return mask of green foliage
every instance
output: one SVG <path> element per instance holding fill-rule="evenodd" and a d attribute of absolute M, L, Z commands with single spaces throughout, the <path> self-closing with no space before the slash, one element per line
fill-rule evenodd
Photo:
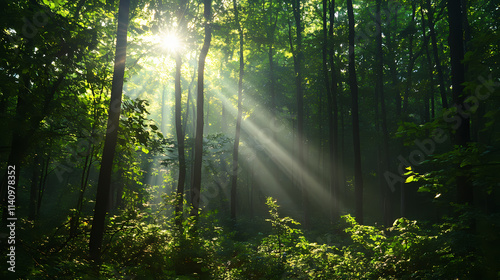
<path fill-rule="evenodd" d="M 261 233 L 245 241 L 236 241 L 234 233 L 219 226 L 214 213 L 205 213 L 198 217 L 190 216 L 190 207 L 184 207 L 181 227 L 177 226 L 173 216 L 169 216 L 174 198 L 167 196 L 162 211 L 148 215 L 131 207 L 109 218 L 103 246 L 103 264 L 98 267 L 85 259 L 91 222 L 90 217 L 82 217 L 82 231 L 76 236 L 69 237 L 69 221 L 50 234 L 32 241 L 28 246 L 30 256 L 35 261 L 28 279 L 127 279 L 131 277 L 142 279 L 479 279 L 498 274 L 498 263 L 490 261 L 499 253 L 489 249 L 490 259 L 478 250 L 469 250 L 481 246 L 481 240 L 487 240 L 488 244 L 500 244 L 494 229 L 500 230 L 497 217 L 480 217 L 469 211 L 457 218 L 448 218 L 442 223 L 430 225 L 402 218 L 397 219 L 391 228 L 361 225 L 350 215 L 343 216 L 340 224 L 348 238 L 341 234 L 339 246 L 310 242 L 297 227 L 299 223 L 290 218 L 279 216 L 277 201 L 271 198 L 266 199 L 270 217 L 267 221 L 272 229 L 269 235 Z M 494 231 L 479 236 L 467 230 L 472 218 L 489 227 Z M 34 225 L 27 223 L 23 227 L 30 227 Z"/>
<path fill-rule="evenodd" d="M 231 245 L 236 254 L 225 266 L 223 279 L 458 279 L 473 279 L 478 275 L 481 265 L 481 257 L 460 247 L 466 237 L 470 241 L 474 240 L 472 236 L 462 231 L 466 224 L 466 219 L 452 220 L 431 227 L 403 218 L 397 219 L 392 227 L 385 229 L 379 227 L 359 225 L 351 215 L 343 216 L 343 225 L 350 238 L 342 248 L 326 244 L 320 244 L 309 242 L 300 231 L 292 228 L 297 222 L 288 217 L 282 218 L 278 216 L 278 206 L 272 198 L 267 198 L 267 204 L 270 209 L 271 219 L 266 219 L 273 226 L 273 233 L 261 239 L 257 247 L 249 243 L 238 243 Z M 492 276 L 495 272 L 489 268 L 490 274 L 482 274 Z"/>

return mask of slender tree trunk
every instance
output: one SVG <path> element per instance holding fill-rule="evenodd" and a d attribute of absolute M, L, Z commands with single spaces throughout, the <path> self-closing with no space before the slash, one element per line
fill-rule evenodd
<path fill-rule="evenodd" d="M 451 64 L 452 93 L 454 105 L 458 108 L 465 108 L 464 103 L 465 97 L 464 93 L 465 71 L 465 67 L 462 61 L 464 57 L 464 40 L 462 12 L 461 1 L 459 0 L 448 0 L 449 41 Z M 472 185 L 467 175 L 457 176 L 457 199 L 458 203 L 468 204 L 471 206 L 473 203 L 473 190 Z M 455 144 L 461 147 L 465 147 L 470 140 L 470 120 L 468 117 L 462 118 L 457 113 L 457 117 L 461 119 L 461 125 L 457 128 L 455 138 Z"/>
<path fill-rule="evenodd" d="M 428 13 L 428 21 L 433 52 L 434 59 L 435 65 L 438 75 L 438 79 L 439 87 L 441 98 L 443 108 L 448 108 L 448 104 L 446 94 L 443 72 L 441 64 L 438 53 L 438 49 L 435 29 L 434 14 L 434 10 L 432 8 L 430 0 L 426 0 L 426 6 Z"/>
<path fill-rule="evenodd" d="M 42 161 L 42 166 L 41 177 L 39 181 L 38 191 L 37 208 L 36 212 L 38 216 L 39 215 L 43 196 L 45 189 L 47 177 L 49 173 L 48 169 L 50 161 L 50 154 L 48 154 L 46 159 Z"/>
<path fill-rule="evenodd" d="M 390 71 L 391 83 L 395 104 L 396 118 L 400 120 L 401 112 L 401 98 L 400 93 L 398 87 L 399 81 L 398 77 L 398 73 L 396 61 L 396 39 L 391 39 L 396 36 L 395 34 L 393 37 L 392 30 L 397 30 L 398 26 L 398 12 L 396 9 L 394 12 L 394 25 L 387 28 L 386 32 L 383 32 L 387 35 L 388 53 L 388 58 L 387 60 L 390 67 Z"/>
<path fill-rule="evenodd" d="M 435 115 L 434 92 L 434 83 L 432 59 L 429 50 L 428 44 L 425 44 L 425 50 L 426 56 L 429 72 L 429 81 L 430 85 L 429 86 L 430 90 L 426 93 L 425 110 L 425 121 L 428 122 L 435 119 Z M 423 37 L 425 42 L 429 41 L 426 31 L 427 25 L 424 16 L 423 10 L 421 9 L 422 31 Z M 428 107 L 430 102 L 430 108 Z"/>
<path fill-rule="evenodd" d="M 160 128 L 163 135 L 167 135 L 167 117 L 168 113 L 166 104 L 167 100 L 166 91 L 166 86 L 164 85 L 162 90 L 161 103 L 161 128 Z"/>
<path fill-rule="evenodd" d="M 176 132 L 178 148 L 178 155 L 179 167 L 178 182 L 176 194 L 175 217 L 175 223 L 180 228 L 182 224 L 182 216 L 186 175 L 185 145 L 184 139 L 185 137 L 182 122 L 182 99 L 181 74 L 182 60 L 180 50 L 175 50 L 175 61 L 176 65 L 175 82 L 175 116 Z M 182 0 L 179 5 L 177 12 L 179 31 L 181 34 L 185 32 L 186 26 L 184 18 L 185 8 L 186 10 L 187 0 Z"/>
<path fill-rule="evenodd" d="M 340 76 L 340 68 L 335 68 L 334 55 L 335 43 L 334 36 L 335 6 L 336 8 L 335 0 L 331 0 L 329 10 L 329 25 L 328 36 L 331 41 L 329 49 L 329 60 L 331 75 L 331 94 L 333 111 L 332 122 L 333 134 L 329 137 L 333 137 L 331 141 L 332 143 L 331 148 L 333 152 L 332 156 L 333 158 L 333 167 L 332 174 L 335 174 L 332 183 L 332 193 L 336 200 L 335 201 L 332 210 L 333 211 L 332 218 L 337 219 L 340 214 L 340 203 L 341 199 L 340 196 L 341 174 L 340 170 L 341 164 L 338 141 L 339 137 L 339 129 L 338 125 L 339 111 L 337 99 L 341 87 Z"/>
<path fill-rule="evenodd" d="M 70 237 L 73 237 L 77 235 L 81 213 L 81 211 L 83 204 L 84 196 L 86 189 L 87 185 L 87 181 L 92 163 L 92 159 L 93 151 L 92 144 L 89 140 L 88 150 L 88 154 L 85 156 L 85 160 L 80 181 L 80 189 L 77 203 L 75 211 L 71 219 L 70 228 Z"/>
<path fill-rule="evenodd" d="M 297 171 L 297 179 L 298 185 L 301 190 L 303 202 L 304 220 L 303 224 L 306 229 L 309 225 L 309 201 L 308 192 L 304 183 L 303 182 L 303 175 L 302 173 L 305 166 L 304 144 L 305 146 L 304 123 L 303 93 L 302 78 L 303 74 L 302 71 L 303 65 L 302 33 L 301 4 L 301 0 L 293 0 L 292 5 L 293 15 L 295 20 L 296 30 L 296 40 L 297 44 L 296 51 L 296 57 L 294 65 L 295 73 L 297 108 L 297 131 L 298 153 L 298 159 L 299 167 Z"/>
<path fill-rule="evenodd" d="M 96 202 L 93 219 L 89 245 L 90 253 L 90 258 L 97 263 L 100 263 L 100 256 L 105 227 L 105 218 L 109 203 L 111 178 L 115 149 L 117 142 L 121 105 L 124 77 L 126 56 L 127 38 L 127 32 L 129 20 L 129 12 L 130 0 L 120 0 L 118 18 L 117 39 L 113 78 L 106 136 L 104 146 L 97 189 Z"/>
<path fill-rule="evenodd" d="M 355 215 L 358 223 L 363 224 L 363 182 L 361 164 L 360 134 L 359 129 L 358 88 L 355 65 L 355 44 L 354 40 L 355 36 L 353 7 L 352 0 L 347 0 L 347 4 L 349 25 L 349 70 L 349 80 L 352 102 L 352 118 L 353 134 L 354 156 L 354 165 L 355 187 Z"/>
<path fill-rule="evenodd" d="M 210 126 L 209 115 L 210 117 L 210 97 L 208 92 L 206 95 L 208 101 L 206 111 L 206 118 L 205 116 L 206 122 L 204 122 L 205 126 L 205 133 L 208 134 L 209 134 Z"/>
<path fill-rule="evenodd" d="M 238 165 L 238 153 L 240 134 L 242 115 L 242 95 L 243 87 L 244 65 L 244 58 L 243 47 L 244 39 L 243 30 L 241 26 L 239 18 L 239 14 L 237 5 L 236 0 L 233 0 L 233 4 L 235 13 L 235 21 L 238 27 L 239 39 L 240 44 L 239 49 L 240 56 L 239 58 L 240 62 L 239 69 L 238 94 L 238 111 L 236 123 L 235 140 L 234 139 L 233 158 L 232 180 L 231 187 L 231 218 L 234 222 L 236 219 L 237 193 Z"/>
<path fill-rule="evenodd" d="M 332 222 L 336 221 L 339 215 L 339 209 L 338 205 L 339 199 L 338 192 L 337 143 L 338 134 L 337 115 L 338 114 L 336 101 L 337 87 L 336 74 L 333 57 L 333 24 L 334 18 L 335 0 L 331 1 L 330 7 L 328 7 L 328 0 L 322 0 L 323 12 L 323 44 L 322 48 L 323 72 L 327 97 L 327 114 L 329 129 L 329 148 L 328 161 L 330 166 L 329 189 L 331 198 L 330 217 L 330 221 Z M 329 13 L 329 28 L 327 28 L 327 10 Z M 330 85 L 330 79 L 329 70 L 331 74 L 332 83 Z M 329 49 L 328 47 L 329 42 L 331 47 Z M 331 69 L 327 69 L 329 65 Z"/>
<path fill-rule="evenodd" d="M 188 92 L 186 104 L 186 117 L 184 118 L 182 127 L 183 129 L 183 134 L 185 135 L 190 133 L 188 132 L 186 132 L 187 128 L 188 121 L 190 108 L 191 99 L 191 93 L 192 85 L 194 84 L 194 80 L 195 80 L 197 70 L 196 67 L 196 63 L 194 68 L 193 66 L 193 73 L 191 81 L 188 87 Z M 194 117 L 194 112 L 193 115 Z M 194 119 L 193 122 L 194 124 Z"/>
<path fill-rule="evenodd" d="M 178 178 L 177 190 L 176 194 L 175 217 L 175 221 L 178 226 L 181 226 L 182 222 L 182 215 L 184 192 L 185 181 L 186 175 L 186 166 L 184 146 L 184 135 L 182 127 L 182 120 L 181 115 L 182 111 L 182 107 L 181 72 L 182 61 L 180 53 L 176 51 L 175 58 L 176 63 L 175 84 L 175 115 L 176 131 L 178 150 L 179 171 Z"/>
<path fill-rule="evenodd" d="M 377 59 L 376 70 L 376 90 L 380 99 L 380 107 L 381 111 L 380 118 L 381 118 L 382 150 L 381 158 L 382 162 L 381 166 L 383 172 L 379 174 L 381 179 L 383 173 L 389 170 L 389 136 L 387 124 L 386 110 L 386 104 L 384 86 L 384 80 L 383 76 L 384 70 L 384 57 L 382 45 L 381 8 L 381 0 L 376 0 L 376 55 Z M 390 226 L 392 223 L 392 193 L 384 179 L 382 182 L 382 188 L 383 198 L 384 222 L 386 226 Z"/>
<path fill-rule="evenodd" d="M 408 49 L 409 55 L 409 59 L 406 78 L 407 76 L 407 80 L 403 101 L 403 113 L 407 114 L 408 111 L 409 95 L 410 88 L 412 87 L 412 75 L 415 62 L 415 58 L 413 50 L 413 40 L 414 36 L 413 27 L 410 31 L 409 38 L 409 44 Z M 416 8 L 414 3 L 411 4 L 412 8 L 412 15 L 411 19 L 410 26 L 415 26 L 415 20 Z M 405 116 L 402 117 L 406 117 L 406 115 Z"/>
<path fill-rule="evenodd" d="M 296 39 L 297 45 L 296 50 L 295 71 L 297 110 L 297 132 L 298 154 L 298 164 L 299 168 L 297 173 L 297 181 L 302 193 L 304 217 L 304 227 L 309 227 L 309 210 L 308 193 L 303 182 L 303 170 L 305 167 L 305 162 L 304 147 L 305 143 L 304 138 L 304 108 L 303 104 L 302 67 L 303 60 L 302 39 L 301 0 L 294 0 L 292 3 L 292 7 L 296 28 Z"/>
<path fill-rule="evenodd" d="M 275 18 L 273 23 L 274 10 L 273 1 L 271 0 L 270 2 L 269 25 L 267 35 L 269 43 L 268 51 L 269 67 L 269 84 L 270 82 L 269 90 L 269 94 L 271 98 L 271 110 L 273 114 L 273 118 L 276 108 L 276 94 L 275 90 L 274 55 L 274 41 L 276 25 L 277 25 L 278 16 L 276 13 Z"/>
<path fill-rule="evenodd" d="M 29 220 L 33 221 L 35 220 L 37 216 L 37 211 L 36 213 L 37 208 L 38 198 L 39 188 L 38 190 L 39 185 L 40 175 L 40 161 L 41 155 L 37 153 L 34 158 L 33 171 L 31 182 L 30 193 L 29 215 L 28 218 Z"/>
<path fill-rule="evenodd" d="M 211 12 L 212 0 L 203 0 L 204 5 L 205 33 L 204 42 L 200 54 L 198 65 L 197 103 L 196 128 L 194 150 L 193 179 L 191 190 L 191 202 L 193 207 L 191 214 L 193 216 L 198 216 L 201 191 L 201 176 L 203 144 L 203 127 L 204 121 L 203 117 L 204 95 L 204 76 L 205 60 L 209 50 L 212 36 L 211 31 L 211 19 L 212 15 Z"/>
<path fill-rule="evenodd" d="M 322 50 L 322 57 L 323 79 L 326 94 L 327 98 L 327 115 L 329 132 L 328 151 L 329 172 L 330 176 L 328 179 L 328 181 L 331 203 L 329 212 L 330 216 L 330 220 L 332 223 L 336 214 L 335 207 L 337 198 L 334 192 L 334 181 L 336 176 L 335 171 L 335 166 L 333 152 L 334 154 L 333 147 L 335 144 L 333 140 L 333 106 L 330 83 L 330 77 L 328 71 L 328 61 L 327 57 L 328 45 L 327 14 L 328 8 L 327 0 L 322 0 L 322 31 L 323 35 Z M 319 105 L 323 104 L 320 100 Z M 321 134 L 320 137 L 321 140 Z"/>

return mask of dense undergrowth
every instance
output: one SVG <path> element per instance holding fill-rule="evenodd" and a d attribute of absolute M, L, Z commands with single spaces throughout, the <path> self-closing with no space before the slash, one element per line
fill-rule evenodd
<path fill-rule="evenodd" d="M 493 245 L 500 245 L 497 236 L 490 232 L 498 229 L 498 225 L 488 221 L 498 220 L 498 217 L 479 217 L 470 212 L 458 218 L 448 220 L 439 224 L 426 225 L 403 218 L 397 219 L 392 227 L 384 229 L 380 227 L 359 225 L 352 216 L 346 215 L 334 226 L 328 235 L 318 236 L 317 240 L 326 240 L 330 242 L 311 242 L 299 228 L 300 224 L 289 217 L 281 217 L 278 212 L 279 206 L 275 200 L 267 198 L 270 216 L 266 221 L 270 227 L 269 232 L 243 237 L 230 227 L 221 227 L 213 213 L 201 214 L 198 219 L 185 218 L 181 226 L 176 226 L 173 219 L 166 219 L 161 212 L 145 214 L 132 208 L 110 217 L 103 249 L 102 265 L 97 266 L 87 260 L 87 256 L 90 221 L 86 219 L 76 235 L 69 237 L 69 221 L 54 232 L 41 238 L 22 242 L 27 252 L 27 262 L 32 264 L 23 279 L 334 279 L 495 279 L 499 275 L 499 256 Z M 491 231 L 479 234 L 467 227 L 472 218 L 479 224 L 486 224 Z M 481 241 L 493 247 L 481 248 Z M 185 214 L 189 213 L 189 209 L 185 209 Z"/>

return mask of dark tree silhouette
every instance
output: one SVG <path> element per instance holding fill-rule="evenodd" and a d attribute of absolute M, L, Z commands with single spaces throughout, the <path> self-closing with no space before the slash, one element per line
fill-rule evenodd
<path fill-rule="evenodd" d="M 177 187 L 175 209 L 176 223 L 179 227 L 182 222 L 182 214 L 185 182 L 186 178 L 186 167 L 184 137 L 184 131 L 182 125 L 182 119 L 181 115 L 182 111 L 182 105 L 181 72 L 182 60 L 180 50 L 176 50 L 175 53 L 176 70 L 175 75 L 175 120 L 176 132 L 178 147 L 178 154 L 179 168 L 178 183 Z M 184 12 L 188 1 L 184 0 L 180 4 L 177 15 L 182 33 L 185 29 Z"/>
<path fill-rule="evenodd" d="M 448 7 L 449 35 L 449 41 L 451 65 L 452 95 L 454 104 L 457 108 L 457 111 L 466 109 L 465 102 L 464 87 L 463 83 L 465 82 L 465 68 L 462 61 L 464 59 L 463 20 L 461 0 L 448 0 Z M 457 201 L 460 203 L 467 203 L 472 206 L 473 200 L 473 189 L 468 177 L 469 176 L 461 175 L 456 178 L 457 184 L 457 190 L 458 194 Z M 461 147 L 465 147 L 470 140 L 470 119 L 467 117 L 462 117 L 457 113 L 456 117 L 461 121 L 456 131 L 455 138 L 455 144 Z"/>
<path fill-rule="evenodd" d="M 347 0 L 348 17 L 349 25 L 349 33 L 348 37 L 349 45 L 349 64 L 348 68 L 349 76 L 349 82 L 351 94 L 352 108 L 353 143 L 354 149 L 354 165 L 355 187 L 355 216 L 358 223 L 363 224 L 363 182 L 361 164 L 360 134 L 359 128 L 358 87 L 355 64 L 355 40 L 354 17 L 352 0 Z"/>
<path fill-rule="evenodd" d="M 196 216 L 198 215 L 199 206 L 201 191 L 201 170 L 202 164 L 203 142 L 203 129 L 204 119 L 203 115 L 204 97 L 204 80 L 205 60 L 209 50 L 212 36 L 212 31 L 211 22 L 212 14 L 211 10 L 212 0 L 203 0 L 204 5 L 205 33 L 204 42 L 200 54 L 198 64 L 197 102 L 196 127 L 194 153 L 193 178 L 191 193 L 191 202 L 193 207 L 191 215 Z"/>
<path fill-rule="evenodd" d="M 105 139 L 97 189 L 96 201 L 89 245 L 91 259 L 98 263 L 100 262 L 100 256 L 105 226 L 105 217 L 109 205 L 111 176 L 116 145 L 117 143 L 119 122 L 120 116 L 125 68 L 127 41 L 127 32 L 129 21 L 129 16 L 130 0 L 120 0 L 119 6 L 116 48 L 110 103 L 108 114 L 107 132 Z"/>
<path fill-rule="evenodd" d="M 238 165 L 238 156 L 240 136 L 241 125 L 242 115 L 242 95 L 243 87 L 244 65 L 244 55 L 243 51 L 244 37 L 243 30 L 240 23 L 238 7 L 236 1 L 237 0 L 233 0 L 234 11 L 235 15 L 235 21 L 237 26 L 239 37 L 239 51 L 240 55 L 239 60 L 239 69 L 238 92 L 238 111 L 237 115 L 235 137 L 234 141 L 233 156 L 233 167 L 232 171 L 231 192 L 231 218 L 234 222 L 236 219 L 237 193 Z"/>

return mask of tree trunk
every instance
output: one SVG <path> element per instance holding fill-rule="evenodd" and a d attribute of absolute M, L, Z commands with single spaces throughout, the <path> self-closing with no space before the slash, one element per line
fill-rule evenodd
<path fill-rule="evenodd" d="M 269 25 L 267 34 L 267 38 L 269 42 L 268 52 L 269 66 L 269 84 L 270 82 L 269 90 L 269 94 L 271 98 L 271 110 L 273 117 L 276 109 L 276 94 L 275 90 L 274 55 L 274 41 L 276 25 L 277 25 L 278 16 L 277 13 L 273 23 L 274 8 L 272 0 L 270 2 Z"/>
<path fill-rule="evenodd" d="M 349 65 L 348 69 L 349 73 L 349 80 L 352 102 L 352 117 L 354 156 L 355 196 L 355 213 L 356 219 L 359 224 L 363 224 L 363 182 L 361 164 L 360 134 L 359 130 L 358 95 L 358 87 L 355 66 L 355 44 L 354 40 L 355 36 L 353 7 L 352 0 L 347 0 L 348 17 L 349 25 L 349 33 L 348 37 L 349 41 Z"/>
<path fill-rule="evenodd" d="M 337 98 L 341 88 L 340 81 L 340 67 L 337 69 L 334 62 L 334 27 L 333 27 L 335 19 L 335 0 L 330 1 L 330 6 L 329 13 L 330 11 L 329 33 L 328 35 L 332 41 L 330 44 L 329 53 L 329 59 L 331 75 L 331 92 L 333 112 L 332 121 L 333 134 L 329 137 L 333 137 L 331 147 L 333 154 L 331 155 L 333 158 L 333 165 L 332 173 L 335 174 L 332 183 L 332 193 L 336 200 L 335 201 L 332 209 L 333 213 L 332 215 L 335 220 L 340 216 L 340 200 L 341 170 L 340 157 L 338 141 L 339 137 L 339 129 L 338 124 L 339 112 Z"/>
<path fill-rule="evenodd" d="M 186 166 L 184 146 L 184 135 L 182 127 L 182 121 L 181 117 L 182 109 L 181 105 L 182 101 L 181 78 L 181 70 L 182 62 L 181 57 L 179 52 L 176 52 L 175 57 L 176 64 L 175 83 L 175 114 L 176 132 L 178 149 L 178 153 L 179 169 L 177 190 L 176 194 L 175 217 L 175 221 L 178 226 L 180 226 L 182 222 L 182 215 L 184 192 L 185 181 L 186 175 Z"/>
<path fill-rule="evenodd" d="M 406 114 L 408 113 L 409 93 L 410 89 L 412 86 L 412 75 L 415 62 L 415 58 L 413 50 L 413 45 L 414 31 L 413 26 L 415 26 L 415 20 L 416 8 L 414 3 L 411 4 L 412 8 L 412 14 L 411 21 L 409 26 L 412 27 L 409 31 L 409 44 L 408 49 L 409 55 L 409 59 L 406 78 L 407 78 L 406 86 L 404 95 L 403 100 L 403 112 L 405 115 L 404 114 L 403 118 L 406 118 Z"/>
<path fill-rule="evenodd" d="M 198 65 L 197 103 L 196 128 L 194 150 L 193 179 L 191 190 L 191 199 L 192 207 L 191 216 L 198 216 L 201 191 L 201 173 L 202 163 L 203 141 L 203 130 L 204 120 L 203 116 L 204 96 L 204 76 L 205 60 L 209 50 L 212 36 L 211 31 L 211 10 L 212 0 L 204 0 L 205 38 L 200 54 Z"/>
<path fill-rule="evenodd" d="M 161 125 L 160 130 L 163 135 L 167 135 L 167 115 L 168 113 L 166 104 L 167 100 L 166 91 L 166 86 L 163 86 L 161 100 Z"/>
<path fill-rule="evenodd" d="M 30 196 L 29 201 L 30 201 L 29 208 L 29 214 L 28 218 L 31 222 L 35 220 L 37 216 L 37 211 L 36 213 L 37 208 L 39 188 L 40 172 L 40 163 L 41 155 L 37 153 L 34 158 L 33 171 L 31 182 L 30 192 Z"/>
<path fill-rule="evenodd" d="M 77 235 L 81 213 L 81 210 L 83 206 L 84 195 L 87 187 L 88 179 L 93 158 L 93 150 L 91 141 L 89 141 L 88 149 L 88 153 L 85 157 L 85 160 L 80 181 L 80 189 L 77 203 L 75 211 L 71 217 L 70 228 L 70 237 L 73 237 Z"/>
<path fill-rule="evenodd" d="M 186 117 L 184 118 L 182 127 L 183 129 L 183 134 L 185 135 L 190 133 L 185 131 L 188 129 L 187 128 L 188 121 L 189 117 L 190 106 L 191 100 L 191 92 L 192 86 L 194 83 L 194 82 L 196 75 L 197 70 L 196 67 L 196 63 L 195 66 L 193 68 L 193 73 L 191 81 L 188 87 L 188 92 L 186 104 Z M 193 112 L 193 117 L 194 115 L 194 110 Z M 194 119 L 193 122 L 194 124 Z M 193 131 L 194 133 L 194 128 Z"/>
<path fill-rule="evenodd" d="M 339 215 L 339 209 L 338 205 L 339 199 L 338 193 L 337 150 L 338 127 L 337 126 L 337 106 L 336 101 L 337 87 L 336 74 L 333 59 L 333 28 L 335 0 L 332 0 L 329 8 L 327 4 L 327 0 L 322 0 L 323 12 L 323 44 L 322 48 L 323 70 L 326 94 L 327 94 L 327 114 L 329 129 L 329 148 L 328 161 L 330 166 L 329 189 L 331 198 L 330 217 L 330 221 L 332 222 L 336 221 Z M 327 28 L 327 11 L 329 11 L 329 28 Z M 329 70 L 331 74 L 332 83 L 330 84 Z M 328 47 L 329 42 L 331 47 L 329 49 Z M 331 69 L 327 69 L 329 65 Z"/>
<path fill-rule="evenodd" d="M 302 39 L 302 31 L 301 8 L 301 0 L 292 0 L 292 9 L 296 27 L 296 39 L 297 45 L 294 56 L 295 56 L 294 62 L 297 107 L 297 133 L 298 155 L 297 184 L 301 190 L 304 215 L 304 220 L 303 224 L 306 229 L 309 225 L 309 211 L 308 192 L 303 183 L 303 176 L 302 172 L 305 167 L 304 144 L 305 146 L 304 137 L 304 113 L 303 106 L 302 67 L 303 60 Z"/>
<path fill-rule="evenodd" d="M 442 103 L 443 108 L 448 108 L 448 104 L 446 95 L 444 79 L 443 72 L 441 64 L 438 53 L 438 49 L 435 29 L 434 14 L 434 10 L 432 9 L 430 0 L 427 0 L 426 3 L 428 14 L 428 21 L 433 51 L 434 60 L 436 69 L 438 74 L 438 79 L 439 87 Z"/>
<path fill-rule="evenodd" d="M 184 131 L 182 125 L 182 119 L 181 115 L 182 111 L 182 100 L 181 77 L 181 72 L 182 60 L 180 50 L 176 50 L 174 55 L 175 57 L 176 68 L 175 79 L 175 120 L 178 149 L 178 153 L 179 169 L 177 190 L 176 194 L 175 217 L 175 224 L 180 227 L 182 224 L 182 216 L 184 193 L 186 174 L 186 168 L 184 136 Z M 187 4 L 187 0 L 182 0 L 177 13 L 180 34 L 181 33 L 185 32 L 184 13 Z"/>
<path fill-rule="evenodd" d="M 384 66 L 382 42 L 381 13 L 381 0 L 376 0 L 376 55 L 377 59 L 376 70 L 376 90 L 380 99 L 380 106 L 381 112 L 380 112 L 382 135 L 382 156 L 381 160 L 382 162 L 381 167 L 383 172 L 379 174 L 381 179 L 384 172 L 389 170 L 389 137 L 386 114 L 387 109 L 386 109 L 383 73 L 384 73 Z M 384 222 L 386 226 L 390 226 L 392 223 L 392 194 L 390 189 L 385 180 L 382 180 L 382 188 L 383 198 Z"/>
<path fill-rule="evenodd" d="M 233 3 L 235 15 L 235 21 L 238 27 L 239 39 L 239 50 L 240 56 L 238 90 L 238 111 L 236 123 L 235 140 L 234 139 L 233 158 L 232 180 L 231 185 L 231 219 L 236 222 L 237 191 L 238 167 L 238 153 L 240 134 L 242 115 L 242 94 L 243 86 L 244 64 L 244 58 L 243 47 L 244 39 L 243 30 L 240 24 L 239 18 L 239 14 L 237 5 L 236 0 L 233 0 Z"/>
<path fill-rule="evenodd" d="M 434 93 L 434 84 L 432 59 L 429 50 L 428 44 L 425 44 L 425 50 L 426 56 L 429 72 L 429 80 L 430 86 L 429 84 L 430 91 L 429 89 L 426 95 L 425 108 L 425 122 L 430 122 L 428 121 L 434 120 L 435 116 Z M 425 43 L 426 42 L 430 41 L 426 33 L 426 22 L 424 16 L 423 10 L 420 9 L 421 14 L 422 26 L 422 32 Z M 429 101 L 430 103 L 430 109 L 429 106 Z"/>
<path fill-rule="evenodd" d="M 452 94 L 454 105 L 460 110 L 464 108 L 464 103 L 465 97 L 464 92 L 465 72 L 465 68 L 462 62 L 464 55 L 464 49 L 462 9 L 460 0 L 448 0 L 449 41 L 451 64 Z M 473 205 L 473 190 L 472 185 L 467 175 L 462 175 L 457 177 L 457 199 L 458 203 Z M 460 119 L 461 125 L 457 128 L 455 136 L 455 144 L 461 147 L 465 147 L 470 140 L 470 121 L 468 117 L 461 118 L 457 113 L 456 117 Z"/>
<path fill-rule="evenodd" d="M 36 211 L 37 215 L 39 215 L 43 196 L 45 189 L 47 177 L 49 172 L 48 169 L 50 161 L 50 155 L 49 153 L 44 161 L 42 158 L 42 167 L 41 176 L 39 181 L 38 192 L 37 207 Z"/>
<path fill-rule="evenodd" d="M 117 142 L 124 77 L 126 56 L 127 38 L 127 32 L 129 20 L 129 12 L 130 0 L 120 0 L 118 18 L 116 50 L 109 111 L 107 129 L 103 152 L 97 189 L 96 202 L 93 219 L 89 245 L 90 253 L 90 258 L 97 263 L 100 263 L 100 256 L 105 227 L 105 218 L 108 207 L 110 195 L 110 186 L 114 155 Z"/>

